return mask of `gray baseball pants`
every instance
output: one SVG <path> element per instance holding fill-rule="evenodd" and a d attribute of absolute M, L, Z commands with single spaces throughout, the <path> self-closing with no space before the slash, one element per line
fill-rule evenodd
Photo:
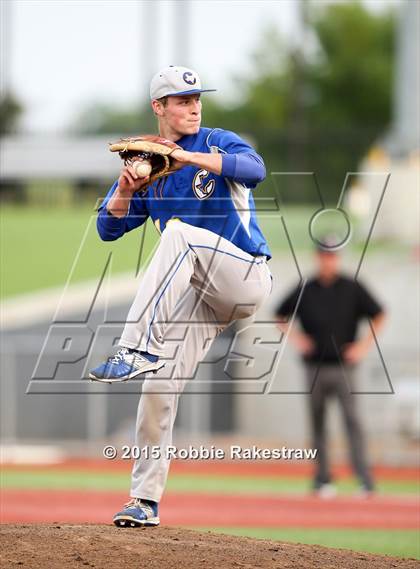
<path fill-rule="evenodd" d="M 272 278 L 265 257 L 254 257 L 215 233 L 177 220 L 171 220 L 163 232 L 157 249 L 141 280 L 139 288 L 129 314 L 119 345 L 144 351 L 165 358 L 165 341 L 178 339 L 174 366 L 169 379 L 164 367 L 155 375 L 148 374 L 144 381 L 137 415 L 135 444 L 140 448 L 156 446 L 162 450 L 159 458 L 147 458 L 142 455 L 134 464 L 132 474 L 131 496 L 159 502 L 165 487 L 169 466 L 165 451 L 166 447 L 172 444 L 172 434 L 179 398 L 188 380 L 193 378 L 198 364 L 203 360 L 213 341 L 227 326 L 236 320 L 251 317 L 269 296 L 272 288 Z"/>
<path fill-rule="evenodd" d="M 323 484 L 331 482 L 331 475 L 328 462 L 327 449 L 326 416 L 326 407 L 330 398 L 336 397 L 341 408 L 348 439 L 351 463 L 354 471 L 364 488 L 368 490 L 373 490 L 373 482 L 366 458 L 364 437 L 357 412 L 354 392 L 355 386 L 354 368 L 346 365 L 343 370 L 340 365 L 324 365 L 320 367 L 316 364 L 305 364 L 307 384 L 310 395 L 309 401 L 313 440 L 313 447 L 317 449 L 317 468 L 314 478 L 314 487 L 318 488 Z"/>

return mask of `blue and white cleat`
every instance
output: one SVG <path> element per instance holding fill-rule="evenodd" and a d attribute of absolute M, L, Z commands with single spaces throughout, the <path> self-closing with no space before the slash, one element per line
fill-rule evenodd
<path fill-rule="evenodd" d="M 156 372 L 165 365 L 156 358 L 156 361 L 151 361 L 146 357 L 142 356 L 140 352 L 126 348 L 121 348 L 116 355 L 109 359 L 104 363 L 90 371 L 89 376 L 91 380 L 109 383 L 123 382 L 148 372 Z"/>
<path fill-rule="evenodd" d="M 138 498 L 134 498 L 124 505 L 124 509 L 116 514 L 113 519 L 114 524 L 119 527 L 135 527 L 158 526 L 160 522 L 158 515 L 158 503 L 154 502 L 144 501 Z"/>

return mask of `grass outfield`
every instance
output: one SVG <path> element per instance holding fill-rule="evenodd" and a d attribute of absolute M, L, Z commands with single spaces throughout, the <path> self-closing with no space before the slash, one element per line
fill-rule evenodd
<path fill-rule="evenodd" d="M 74 269 L 71 279 L 72 283 L 99 277 L 103 272 L 110 252 L 112 252 L 112 272 L 136 271 L 143 231 L 133 231 L 126 235 L 124 240 L 118 240 L 114 242 L 104 242 L 99 239 L 96 229 L 96 212 L 85 206 L 79 209 L 45 208 L 47 209 L 6 207 L 2 208 L 0 229 L 1 259 L 1 267 L 7 267 L 7 271 L 2 270 L 1 285 L 1 297 L 3 298 L 52 287 L 60 287 L 65 285 L 74 265 Z M 144 247 L 145 259 L 159 238 L 151 223 L 147 223 Z"/>
<path fill-rule="evenodd" d="M 200 475 L 170 474 L 167 487 L 168 491 L 187 492 L 201 492 L 218 494 L 225 493 L 230 495 L 239 494 L 305 494 L 310 488 L 308 480 L 304 478 L 272 477 L 264 477 Z M 28 471 L 11 468 L 7 468 L 1 474 L 1 487 L 6 488 L 89 490 L 94 489 L 103 490 L 126 491 L 130 473 L 109 472 L 102 474 L 86 471 Z M 413 480 L 406 481 L 392 480 L 379 480 L 377 486 L 378 491 L 383 494 L 393 494 L 416 495 L 420 494 L 420 482 Z M 356 483 L 348 478 L 337 482 L 338 493 L 345 495 L 353 493 L 357 488 Z"/>
<path fill-rule="evenodd" d="M 27 207 L 3 206 L 1 211 L 0 242 L 1 264 L 9 270 L 2 272 L 0 294 L 2 298 L 13 296 L 46 288 L 64 286 L 77 259 L 71 282 L 77 282 L 98 277 L 104 269 L 109 251 L 113 252 L 112 271 L 116 273 L 135 270 L 138 264 L 139 251 L 143 232 L 136 230 L 126 235 L 123 240 L 112 242 L 102 242 L 96 232 L 96 213 L 93 207 L 83 205 L 79 208 L 71 207 Z M 311 250 L 312 246 L 308 236 L 308 223 L 315 209 L 311 206 L 288 206 L 284 211 L 288 234 L 295 250 Z M 286 252 L 290 250 L 279 212 L 266 212 L 259 214 L 260 224 L 273 253 Z M 147 221 L 143 261 L 147 257 L 158 240 L 158 235 L 152 223 Z M 364 243 L 359 243 L 354 246 L 354 250 L 360 252 Z M 372 244 L 369 248 L 382 248 L 382 244 Z"/>
<path fill-rule="evenodd" d="M 72 270 L 73 264 L 75 267 L 71 279 L 72 283 L 95 278 L 103 273 L 109 251 L 113 252 L 112 265 L 113 273 L 135 271 L 138 264 L 142 265 L 159 239 L 158 234 L 150 219 L 145 225 L 146 231 L 142 260 L 139 264 L 139 254 L 143 230 L 135 230 L 125 235 L 123 239 L 112 242 L 101 242 L 96 230 L 96 211 L 85 205 L 79 208 L 45 207 L 47 208 L 2 206 L 0 230 L 1 264 L 8 269 L 2 272 L 0 292 L 2 298 L 13 296 L 46 288 L 64 286 Z M 273 250 L 286 250 L 288 244 L 280 220 L 277 213 L 262 218 L 262 227 Z M 302 245 L 300 226 L 310 215 L 311 210 L 307 208 L 296 208 L 290 212 L 290 223 L 295 244 Z"/>
<path fill-rule="evenodd" d="M 0 296 L 3 298 L 52 287 L 62 287 L 66 282 L 75 263 L 75 268 L 71 279 L 71 283 L 96 278 L 103 273 L 109 251 L 113 253 L 112 272 L 136 271 L 143 231 L 137 230 L 125 235 L 124 239 L 113 242 L 102 242 L 96 232 L 96 213 L 94 208 L 83 205 L 79 207 L 37 207 L 33 206 L 19 207 L 8 205 L 1 208 L 0 241 L 0 256 L 2 268 L 7 267 L 7 271 L 3 270 L 0 285 Z M 313 250 L 308 235 L 308 224 L 315 208 L 311 206 L 287 206 L 284 211 L 288 234 L 295 250 Z M 260 224 L 273 253 L 290 253 L 289 245 L 282 223 L 279 212 L 264 212 L 259 215 Z M 158 241 L 158 235 L 152 223 L 147 221 L 143 261 Z M 364 243 L 360 242 L 354 245 L 353 252 L 361 253 Z M 383 250 L 384 244 L 371 243 L 368 248 Z M 387 252 L 390 246 L 386 244 Z"/>
<path fill-rule="evenodd" d="M 52 287 L 61 287 L 66 283 L 76 259 L 77 261 L 71 282 L 77 282 L 98 277 L 104 269 L 109 251 L 113 251 L 112 272 L 136 270 L 143 231 L 137 230 L 125 235 L 124 239 L 113 242 L 102 242 L 96 232 L 96 213 L 94 207 L 89 207 L 85 204 L 79 207 L 67 207 L 3 206 L 1 211 L 0 242 L 1 264 L 8 269 L 2 272 L 0 292 L 3 298 Z M 302 249 L 310 247 L 307 229 L 309 220 L 314 210 L 311 206 L 288 207 L 285 211 L 288 232 L 295 248 Z M 289 251 L 289 247 L 279 212 L 264 212 L 259 215 L 261 226 L 273 252 Z M 158 235 L 152 223 L 148 221 L 146 225 L 146 234 L 144 246 L 145 260 L 158 240 Z"/>
<path fill-rule="evenodd" d="M 224 528 L 194 527 L 201 531 L 209 530 L 214 532 L 249 537 L 318 545 L 336 548 L 353 550 L 402 557 L 408 557 L 420 559 L 420 542 L 419 533 L 415 530 L 379 530 L 373 529 L 365 530 L 343 529 L 297 529 L 281 528 L 277 529 L 265 528 Z"/>

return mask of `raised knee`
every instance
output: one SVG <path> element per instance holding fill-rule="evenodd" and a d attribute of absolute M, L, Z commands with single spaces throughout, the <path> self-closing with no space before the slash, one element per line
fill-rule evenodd
<path fill-rule="evenodd" d="M 167 223 L 165 228 L 162 234 L 162 238 L 168 239 L 172 239 L 175 237 L 185 237 L 185 224 L 178 220 L 169 220 Z"/>

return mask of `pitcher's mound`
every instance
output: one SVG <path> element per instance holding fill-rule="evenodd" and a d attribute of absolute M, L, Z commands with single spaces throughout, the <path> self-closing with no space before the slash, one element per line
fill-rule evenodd
<path fill-rule="evenodd" d="M 20 567 L 34 569 L 57 569 L 93 567 L 97 569 L 121 568 L 180 569 L 254 569 L 258 568 L 265 569 L 334 569 L 338 567 L 349 569 L 419 568 L 417 561 L 321 547 L 245 538 L 166 527 L 138 529 L 122 529 L 109 525 L 75 525 L 57 524 L 1 525 L 1 567 Z"/>

